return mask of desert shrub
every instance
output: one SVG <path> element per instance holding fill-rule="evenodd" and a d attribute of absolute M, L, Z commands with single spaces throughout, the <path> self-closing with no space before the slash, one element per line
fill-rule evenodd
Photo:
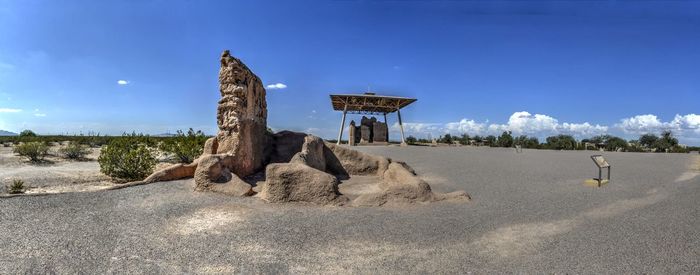
<path fill-rule="evenodd" d="M 25 189 L 24 183 L 22 180 L 18 179 L 14 180 L 13 179 L 13 183 L 8 187 L 8 193 L 11 194 L 17 194 L 24 193 Z"/>
<path fill-rule="evenodd" d="M 85 146 L 75 142 L 70 142 L 68 145 L 58 150 L 59 154 L 68 159 L 82 159 L 87 155 L 90 153 L 90 149 Z"/>
<path fill-rule="evenodd" d="M 12 144 L 8 142 L 4 142 L 6 143 L 3 143 L 3 147 L 10 147 L 11 145 Z"/>
<path fill-rule="evenodd" d="M 104 146 L 98 159 L 101 172 L 111 177 L 120 181 L 133 181 L 143 179 L 152 173 L 157 162 L 153 152 L 153 149 L 144 142 L 141 135 L 125 135 L 120 138 L 112 139 L 108 144 Z"/>
<path fill-rule="evenodd" d="M 41 161 L 47 155 L 49 147 L 45 143 L 41 142 L 27 142 L 16 146 L 13 148 L 13 152 L 21 156 L 29 158 L 33 162 Z"/>
<path fill-rule="evenodd" d="M 204 145 L 207 139 L 207 137 L 200 131 L 194 131 L 191 127 L 186 134 L 182 131 L 178 129 L 176 136 L 165 140 L 159 146 L 162 151 L 173 154 L 177 157 L 178 161 L 182 163 L 190 163 L 202 154 Z"/>

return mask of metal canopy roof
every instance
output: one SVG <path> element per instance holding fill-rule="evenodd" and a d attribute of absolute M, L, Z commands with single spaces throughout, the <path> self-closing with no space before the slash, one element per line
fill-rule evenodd
<path fill-rule="evenodd" d="M 346 111 L 352 113 L 385 114 L 395 112 L 404 107 L 416 101 L 418 99 L 412 98 L 377 95 L 373 93 L 366 93 L 364 94 L 335 94 L 330 95 L 333 109 L 339 111 Z"/>

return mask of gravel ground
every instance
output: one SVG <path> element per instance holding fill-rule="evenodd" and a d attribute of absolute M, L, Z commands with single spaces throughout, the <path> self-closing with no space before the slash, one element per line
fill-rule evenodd
<path fill-rule="evenodd" d="M 700 206 L 698 202 L 700 187 L 696 156 L 682 154 L 603 153 L 613 166 L 611 183 L 601 188 L 585 187 L 582 180 L 595 176 L 597 171 L 589 157 L 593 152 L 525 151 L 519 154 L 507 149 L 456 147 L 361 147 L 357 149 L 409 162 L 439 192 L 467 190 L 474 200 L 467 203 L 444 202 L 403 207 L 361 208 L 268 204 L 254 198 L 233 198 L 218 194 L 192 192 L 192 180 L 159 183 L 117 190 L 0 199 L 0 273 L 231 273 L 449 273 L 700 273 Z"/>

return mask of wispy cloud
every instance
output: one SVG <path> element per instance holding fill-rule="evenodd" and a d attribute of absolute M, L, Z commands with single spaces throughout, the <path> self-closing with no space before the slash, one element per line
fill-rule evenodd
<path fill-rule="evenodd" d="M 265 87 L 268 89 L 272 89 L 270 90 L 279 89 L 284 89 L 288 86 L 282 83 L 276 83 L 274 84 L 270 84 Z"/>
<path fill-rule="evenodd" d="M 17 113 L 22 111 L 22 109 L 6 108 L 0 108 L 0 113 Z"/>
<path fill-rule="evenodd" d="M 118 80 L 117 83 L 119 85 L 127 85 L 131 82 L 127 80 Z"/>
<path fill-rule="evenodd" d="M 15 66 L 13 64 L 7 63 L 0 61 L 0 69 L 9 70 L 11 70 L 15 68 Z"/>
<path fill-rule="evenodd" d="M 34 114 L 32 114 L 36 117 L 46 117 L 46 114 L 39 111 L 41 110 L 38 109 L 34 109 Z"/>

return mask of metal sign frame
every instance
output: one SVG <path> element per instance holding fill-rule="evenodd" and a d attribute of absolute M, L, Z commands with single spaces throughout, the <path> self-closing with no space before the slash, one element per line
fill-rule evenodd
<path fill-rule="evenodd" d="M 611 165 L 605 159 L 602 155 L 592 155 L 591 158 L 596 166 L 598 167 L 599 171 L 599 176 L 597 179 L 599 188 L 602 184 L 602 172 L 603 168 L 607 168 L 607 179 L 608 183 L 610 181 L 610 177 Z"/>

